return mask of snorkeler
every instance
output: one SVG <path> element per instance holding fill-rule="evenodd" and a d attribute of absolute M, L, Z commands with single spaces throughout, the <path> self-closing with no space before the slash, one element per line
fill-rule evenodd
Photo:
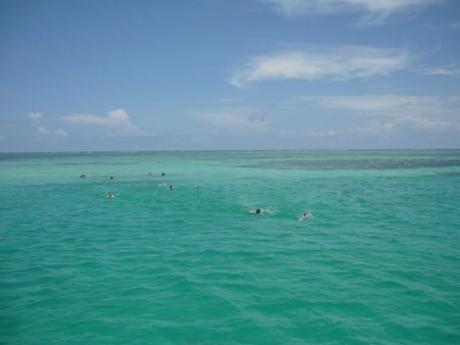
<path fill-rule="evenodd" d="M 302 215 L 297 219 L 300 221 L 302 221 L 307 218 L 313 218 L 313 216 L 311 212 L 306 210 L 307 211 L 304 211 Z"/>
<path fill-rule="evenodd" d="M 253 208 L 248 211 L 251 214 L 261 214 L 262 210 L 258 207 L 257 208 Z"/>

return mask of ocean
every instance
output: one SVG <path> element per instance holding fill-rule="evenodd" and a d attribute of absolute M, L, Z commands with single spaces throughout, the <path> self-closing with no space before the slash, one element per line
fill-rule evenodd
<path fill-rule="evenodd" d="M 257 151 L 149 152 L 0 154 L 0 344 L 384 344 L 460 344 L 460 150 L 356 151 Z M 304 211 L 311 211 L 312 217 L 298 220 Z M 261 208 L 261 214 L 248 213 L 253 208 Z M 115 198 L 106 198 L 106 192 L 112 192 Z"/>

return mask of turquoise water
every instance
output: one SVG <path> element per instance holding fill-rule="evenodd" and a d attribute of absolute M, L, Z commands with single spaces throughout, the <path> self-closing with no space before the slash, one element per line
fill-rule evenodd
<path fill-rule="evenodd" d="M 460 344 L 460 150 L 439 151 L 288 151 L 41 154 L 0 154 L 0 343 L 9 344 Z M 297 217 L 305 210 L 310 210 L 315 217 L 300 222 Z M 261 215 L 249 215 L 247 210 L 257 206 L 267 211 Z M 174 192 L 160 185 L 165 182 L 175 184 Z M 117 196 L 110 200 L 104 196 L 110 190 Z M 85 172 L 87 179 L 78 178 Z"/>

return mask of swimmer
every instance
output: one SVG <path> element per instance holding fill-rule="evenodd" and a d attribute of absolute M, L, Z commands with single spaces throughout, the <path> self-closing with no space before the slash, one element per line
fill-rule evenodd
<path fill-rule="evenodd" d="M 114 178 L 114 176 L 110 176 L 110 180 L 113 180 Z"/>
<path fill-rule="evenodd" d="M 261 214 L 262 210 L 259 208 L 253 208 L 248 211 L 250 214 Z"/>
<path fill-rule="evenodd" d="M 172 191 L 176 188 L 172 185 L 169 185 L 170 192 L 171 191 Z"/>
<path fill-rule="evenodd" d="M 84 174 L 80 175 L 81 180 L 82 179 L 85 179 L 86 178 L 86 174 Z"/>
<path fill-rule="evenodd" d="M 307 218 L 313 218 L 313 216 L 311 212 L 309 211 L 304 211 L 304 213 L 297 219 L 300 221 L 302 221 Z"/>
<path fill-rule="evenodd" d="M 106 198 L 110 198 L 109 199 L 115 198 L 115 195 L 111 192 L 110 191 L 106 193 Z"/>
<path fill-rule="evenodd" d="M 163 172 L 162 171 L 161 176 L 165 176 L 167 175 Z"/>

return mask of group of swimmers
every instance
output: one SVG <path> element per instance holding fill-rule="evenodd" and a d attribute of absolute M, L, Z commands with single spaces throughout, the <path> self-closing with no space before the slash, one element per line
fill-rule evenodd
<path fill-rule="evenodd" d="M 166 183 L 162 183 L 158 185 L 161 187 L 168 187 L 170 191 L 174 191 L 175 190 L 175 186 L 171 184 Z M 110 191 L 106 193 L 106 198 L 113 199 L 111 198 L 115 198 L 115 195 L 113 194 L 114 193 Z M 87 175 L 83 174 L 79 177 L 82 178 L 86 178 L 86 176 Z M 162 171 L 161 176 L 165 176 L 167 175 L 163 172 Z M 114 179 L 114 176 L 110 176 L 109 179 L 112 180 Z M 148 174 L 149 176 L 153 176 L 153 175 L 150 171 Z M 195 185 L 195 188 L 197 188 L 197 185 Z"/>
<path fill-rule="evenodd" d="M 260 215 L 263 213 L 270 213 L 272 212 L 268 209 L 262 209 L 258 207 L 256 208 L 252 208 L 248 210 L 249 215 L 250 214 Z M 305 210 L 302 215 L 299 216 L 297 220 L 302 221 L 309 218 L 313 218 L 313 214 L 309 211 Z M 158 185 L 161 187 L 169 187 L 170 192 L 175 190 L 175 189 L 174 185 L 166 183 L 162 183 Z M 106 198 L 111 199 L 115 198 L 115 194 L 110 191 L 106 193 Z M 82 174 L 79 178 L 83 179 L 87 178 L 87 174 Z M 200 189 L 199 185 L 194 184 L 194 189 Z M 167 175 L 163 172 L 162 171 L 161 176 L 165 176 Z M 112 180 L 114 179 L 114 176 L 110 176 L 109 179 Z M 150 171 L 147 175 L 152 176 L 153 175 Z"/>

